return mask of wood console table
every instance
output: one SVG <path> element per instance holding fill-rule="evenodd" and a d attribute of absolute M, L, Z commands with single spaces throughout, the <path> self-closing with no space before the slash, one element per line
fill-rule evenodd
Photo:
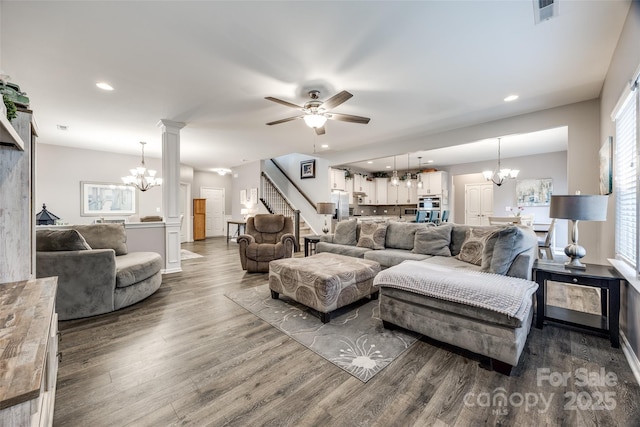
<path fill-rule="evenodd" d="M 29 426 L 51 426 L 53 421 L 58 361 L 57 315 L 55 311 L 55 302 L 57 286 L 57 277 L 46 278 L 0 284 L 0 347 L 3 351 L 0 356 L 0 363 L 3 367 L 2 376 L 0 383 L 0 425 L 16 427 Z"/>
<path fill-rule="evenodd" d="M 544 321 L 547 320 L 587 329 L 597 332 L 608 332 L 612 347 L 619 348 L 619 330 L 620 290 L 621 278 L 613 267 L 593 264 L 587 264 L 586 270 L 566 269 L 562 263 L 538 260 L 534 263 L 533 270 L 534 280 L 538 283 L 539 287 L 536 294 L 537 299 L 536 328 L 542 329 Z M 553 281 L 575 285 L 599 288 L 601 292 L 601 316 L 548 305 L 546 303 L 546 281 Z"/>

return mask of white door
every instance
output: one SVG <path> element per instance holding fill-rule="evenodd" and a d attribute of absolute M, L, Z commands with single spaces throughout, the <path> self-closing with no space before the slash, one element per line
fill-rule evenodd
<path fill-rule="evenodd" d="M 225 234 L 224 225 L 225 227 L 225 192 L 224 188 L 210 188 L 202 187 L 200 190 L 200 197 L 206 199 L 206 215 L 205 219 L 206 223 L 206 237 L 221 236 Z"/>
<path fill-rule="evenodd" d="M 493 213 L 493 184 L 465 184 L 465 224 L 472 225 L 489 225 L 488 219 Z"/>

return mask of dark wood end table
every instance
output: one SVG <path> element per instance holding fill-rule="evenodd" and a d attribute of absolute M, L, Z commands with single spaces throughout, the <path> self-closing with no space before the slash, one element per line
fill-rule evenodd
<path fill-rule="evenodd" d="M 535 263 L 532 270 L 534 279 L 539 285 L 536 295 L 537 300 L 536 327 L 541 330 L 545 320 L 587 329 L 596 332 L 604 333 L 608 332 L 612 347 L 619 348 L 620 343 L 619 338 L 620 288 L 622 278 L 613 267 L 588 263 L 586 270 L 568 269 L 562 263 L 538 259 Z M 601 290 L 601 315 L 592 314 L 553 306 L 546 304 L 546 281 L 551 281 L 598 288 Z"/>
<path fill-rule="evenodd" d="M 304 251 L 305 255 L 304 256 L 306 257 L 315 253 L 315 246 L 320 240 L 321 236 L 317 235 L 306 235 L 308 236 L 303 236 L 304 240 Z"/>

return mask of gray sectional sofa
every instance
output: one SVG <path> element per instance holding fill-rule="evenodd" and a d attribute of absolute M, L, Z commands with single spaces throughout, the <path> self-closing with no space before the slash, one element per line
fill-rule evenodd
<path fill-rule="evenodd" d="M 379 262 L 384 270 L 375 277 L 374 285 L 380 287 L 380 315 L 387 329 L 399 326 L 487 357 L 491 368 L 506 374 L 517 365 L 529 332 L 533 317 L 533 299 L 537 286 L 531 279 L 531 268 L 537 256 L 537 237 L 531 228 L 516 226 L 473 226 L 453 224 L 432 225 L 428 224 L 393 222 L 372 225 L 350 220 L 338 223 L 335 234 L 323 236 L 316 246 L 316 252 L 329 252 L 362 258 Z M 510 299 L 511 312 L 482 304 L 483 298 L 490 301 Z M 438 280 L 434 282 L 430 275 L 438 276 Z"/>
<path fill-rule="evenodd" d="M 36 277 L 58 276 L 58 290 L 56 300 L 56 306 L 60 320 L 77 319 L 107 313 L 129 306 L 146 298 L 152 294 L 160 287 L 162 280 L 161 270 L 163 265 L 161 256 L 153 252 L 128 252 L 126 241 L 126 233 L 123 224 L 94 224 L 90 225 L 75 225 L 52 229 L 40 229 L 36 231 Z"/>

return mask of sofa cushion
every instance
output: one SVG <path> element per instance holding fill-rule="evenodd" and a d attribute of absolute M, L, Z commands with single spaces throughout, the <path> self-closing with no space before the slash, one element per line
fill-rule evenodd
<path fill-rule="evenodd" d="M 502 275 L 506 274 L 516 257 L 521 253 L 526 251 L 536 245 L 537 238 L 531 229 L 517 226 L 507 226 L 500 229 L 494 232 L 494 238 L 488 240 L 483 253 L 482 270 Z"/>
<path fill-rule="evenodd" d="M 384 269 L 401 263 L 407 260 L 420 261 L 432 257 L 429 255 L 419 254 L 415 254 L 408 250 L 398 249 L 386 249 L 382 250 L 372 250 L 364 254 L 364 259 L 378 262 Z"/>
<path fill-rule="evenodd" d="M 157 253 L 153 252 L 134 252 L 120 256 L 116 256 L 116 287 L 121 288 L 133 285 L 146 279 L 161 271 L 163 265 L 161 256 Z"/>
<path fill-rule="evenodd" d="M 417 230 L 426 228 L 425 224 L 419 223 L 409 223 L 405 222 L 389 221 L 386 234 L 385 247 L 396 249 L 412 250 L 414 245 L 415 234 Z"/>
<path fill-rule="evenodd" d="M 357 219 L 354 219 L 343 221 L 338 222 L 336 226 L 333 241 L 333 243 L 355 246 L 357 242 L 356 232 L 357 224 Z"/>
<path fill-rule="evenodd" d="M 359 258 L 364 258 L 364 254 L 372 251 L 372 249 L 348 245 L 345 245 L 321 241 L 316 244 L 316 253 L 330 252 L 331 253 Z"/>
<path fill-rule="evenodd" d="M 285 224 L 285 217 L 281 215 L 262 214 L 258 214 L 253 217 L 253 224 L 256 231 L 263 233 L 278 233 L 284 228 Z"/>
<path fill-rule="evenodd" d="M 487 244 L 487 241 L 492 238 L 496 239 L 493 229 L 481 228 L 471 228 L 466 231 L 466 236 L 459 253 L 456 258 L 462 261 L 477 265 L 482 265 L 483 255 L 484 249 Z"/>
<path fill-rule="evenodd" d="M 363 247 L 378 250 L 385 249 L 384 245 L 386 236 L 387 225 L 386 223 L 364 222 L 360 224 L 361 225 L 360 234 L 357 245 L 359 247 Z"/>
<path fill-rule="evenodd" d="M 36 230 L 36 251 L 65 251 L 88 250 L 92 249 L 80 233 L 75 230 L 72 229 L 68 230 Z"/>
<path fill-rule="evenodd" d="M 429 227 L 419 230 L 415 233 L 414 246 L 411 252 L 420 254 L 442 256 L 451 256 L 451 252 L 449 247 L 451 238 L 451 225 L 446 224 L 436 227 Z"/>
<path fill-rule="evenodd" d="M 74 225 L 73 228 L 77 230 L 85 239 L 92 249 L 114 249 L 117 256 L 127 254 L 126 238 L 126 232 L 123 224 L 93 224 L 89 225 Z"/>

